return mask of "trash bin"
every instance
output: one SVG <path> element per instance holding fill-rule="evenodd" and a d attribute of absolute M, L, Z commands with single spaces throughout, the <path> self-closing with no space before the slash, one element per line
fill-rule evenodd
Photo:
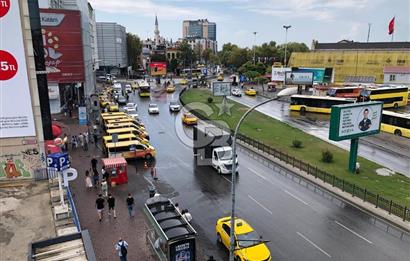
<path fill-rule="evenodd" d="M 149 197 L 151 198 L 155 196 L 156 191 L 155 187 L 151 186 L 149 186 Z"/>

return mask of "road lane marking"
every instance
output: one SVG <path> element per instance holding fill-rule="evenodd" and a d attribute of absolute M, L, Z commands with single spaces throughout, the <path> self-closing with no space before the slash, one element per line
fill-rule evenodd
<path fill-rule="evenodd" d="M 231 181 L 224 176 L 220 176 L 230 183 L 232 183 L 232 181 Z"/>
<path fill-rule="evenodd" d="M 370 244 L 373 244 L 372 241 L 369 240 L 362 236 L 356 232 L 350 229 L 344 225 L 339 222 L 335 220 L 335 223 L 343 228 L 347 230 L 358 237 L 367 242 Z"/>
<path fill-rule="evenodd" d="M 262 208 L 266 211 L 272 215 L 273 215 L 272 211 L 267 208 L 251 196 L 249 195 L 247 196 Z"/>
<path fill-rule="evenodd" d="M 309 204 L 300 198 L 286 190 L 284 190 L 284 192 L 296 200 L 297 200 L 307 206 L 309 206 Z"/>
<path fill-rule="evenodd" d="M 267 178 L 262 175 L 258 173 L 254 170 L 253 169 L 248 167 L 249 170 L 262 179 L 266 180 L 267 181 L 268 181 Z"/>
<path fill-rule="evenodd" d="M 331 258 L 331 255 L 329 254 L 318 246 L 313 242 L 310 240 L 305 236 L 302 233 L 298 232 L 297 233 L 297 234 L 313 246 L 321 252 L 330 258 Z"/>
<path fill-rule="evenodd" d="M 149 180 L 145 175 L 144 178 L 148 183 L 149 183 L 151 187 L 155 187 L 155 185 L 151 182 L 153 181 Z"/>

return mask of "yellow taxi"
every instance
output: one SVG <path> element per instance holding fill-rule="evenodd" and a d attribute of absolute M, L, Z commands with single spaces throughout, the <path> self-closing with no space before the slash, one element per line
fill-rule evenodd
<path fill-rule="evenodd" d="M 180 84 L 183 85 L 187 85 L 188 84 L 188 80 L 185 78 L 184 78 L 180 80 Z"/>
<path fill-rule="evenodd" d="M 251 96 L 256 96 L 256 92 L 257 94 L 256 90 L 255 90 L 252 88 L 248 89 L 245 91 L 245 93 L 246 95 Z"/>
<path fill-rule="evenodd" d="M 119 111 L 119 107 L 117 103 L 111 102 L 108 104 L 108 111 L 111 112 L 117 112 Z"/>
<path fill-rule="evenodd" d="M 224 77 L 221 73 L 219 76 L 218 74 L 217 80 L 219 81 L 223 81 L 224 79 Z"/>
<path fill-rule="evenodd" d="M 171 93 L 175 92 L 176 89 L 174 85 L 170 84 L 166 89 L 167 93 Z"/>
<path fill-rule="evenodd" d="M 265 243 L 253 228 L 244 220 L 239 218 L 235 218 L 235 238 L 236 242 L 234 254 L 236 261 L 268 261 L 272 260 L 270 252 Z M 231 217 L 225 217 L 218 220 L 216 224 L 216 232 L 219 243 L 223 245 L 229 250 L 230 248 L 230 229 L 231 225 L 230 223 Z"/>
<path fill-rule="evenodd" d="M 100 99 L 100 107 L 103 108 L 104 108 L 109 105 L 110 101 L 109 103 L 108 99 Z"/>
<path fill-rule="evenodd" d="M 138 89 L 138 87 L 139 87 L 137 82 L 135 81 L 134 80 L 131 84 L 131 88 L 134 90 Z"/>
<path fill-rule="evenodd" d="M 182 122 L 187 125 L 196 125 L 198 121 L 198 118 L 193 115 L 194 114 L 188 113 L 183 113 L 182 118 Z"/>

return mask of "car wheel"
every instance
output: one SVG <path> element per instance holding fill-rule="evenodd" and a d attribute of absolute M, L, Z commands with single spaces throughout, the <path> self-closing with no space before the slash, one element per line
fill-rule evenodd
<path fill-rule="evenodd" d="M 145 159 L 148 160 L 150 160 L 152 157 L 152 155 L 148 153 L 148 154 L 145 155 Z"/>
<path fill-rule="evenodd" d="M 240 257 L 237 256 L 233 259 L 236 261 L 241 261 Z"/>
<path fill-rule="evenodd" d="M 394 110 L 397 110 L 398 108 L 399 107 L 397 103 L 395 103 L 394 106 Z"/>
<path fill-rule="evenodd" d="M 219 166 L 217 169 L 218 174 L 222 174 L 221 168 Z"/>
<path fill-rule="evenodd" d="M 217 243 L 222 245 L 222 241 L 221 237 L 219 233 L 217 233 Z"/>
<path fill-rule="evenodd" d="M 300 110 L 300 111 L 303 115 L 306 111 L 306 108 L 305 107 L 301 107 Z"/>
<path fill-rule="evenodd" d="M 394 133 L 396 136 L 402 136 L 402 134 L 400 130 L 395 130 Z"/>

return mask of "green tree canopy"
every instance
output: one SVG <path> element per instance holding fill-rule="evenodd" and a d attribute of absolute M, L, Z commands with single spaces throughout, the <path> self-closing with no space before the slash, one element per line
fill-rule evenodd
<path fill-rule="evenodd" d="M 186 40 L 183 40 L 181 44 L 178 46 L 178 50 L 180 53 L 178 60 L 183 66 L 185 68 L 196 61 L 194 52 L 191 48 L 191 47 Z"/>
<path fill-rule="evenodd" d="M 138 69 L 140 62 L 140 56 L 142 49 L 142 43 L 140 39 L 137 35 L 131 33 L 127 33 L 126 38 L 127 43 L 127 47 L 128 63 L 132 68 L 134 70 Z"/>

